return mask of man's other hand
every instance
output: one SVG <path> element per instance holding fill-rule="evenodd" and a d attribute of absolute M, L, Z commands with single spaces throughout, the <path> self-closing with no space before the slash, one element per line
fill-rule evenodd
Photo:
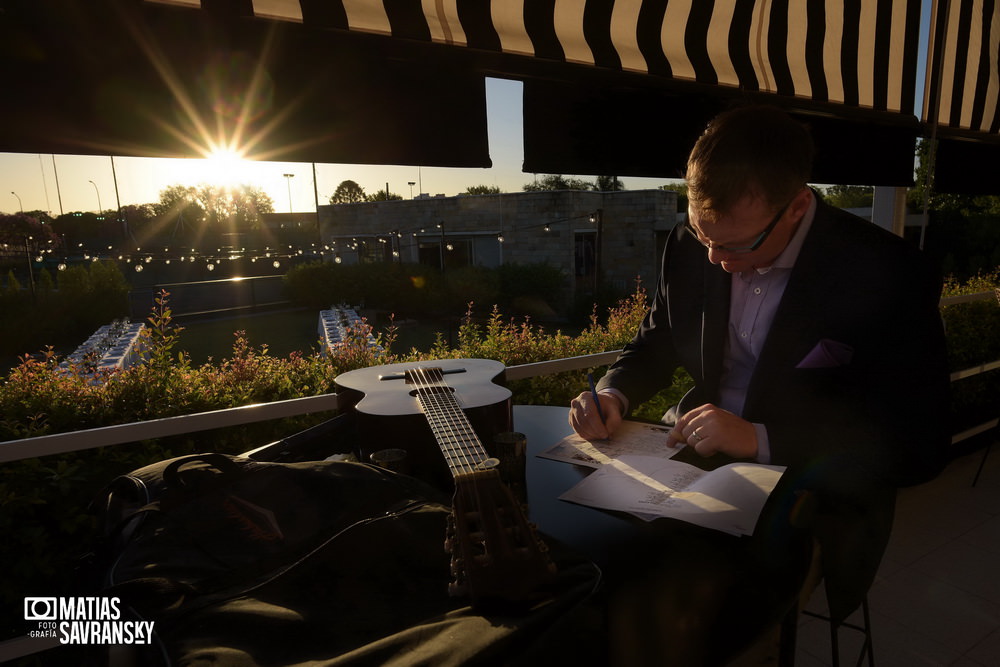
<path fill-rule="evenodd" d="M 758 453 L 757 435 L 753 424 L 728 411 L 711 404 L 705 404 L 686 413 L 679 419 L 668 435 L 668 446 L 675 446 L 679 443 L 684 443 L 694 448 L 697 453 L 706 457 L 721 452 L 735 458 L 755 458 Z"/>

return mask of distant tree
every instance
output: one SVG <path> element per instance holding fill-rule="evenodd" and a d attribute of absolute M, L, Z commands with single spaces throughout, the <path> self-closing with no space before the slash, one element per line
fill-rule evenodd
<path fill-rule="evenodd" d="M 389 192 L 385 189 L 382 189 L 373 194 L 368 196 L 367 200 L 372 202 L 379 201 L 388 201 L 403 200 L 403 196 L 398 194 Z"/>
<path fill-rule="evenodd" d="M 688 207 L 688 188 L 686 183 L 682 182 L 680 183 L 672 183 L 659 186 L 662 190 L 675 192 L 677 195 L 677 212 L 685 212 Z"/>
<path fill-rule="evenodd" d="M 917 163 L 915 174 L 915 184 L 907 193 L 907 207 L 912 212 L 923 212 L 926 197 L 928 210 L 947 215 L 967 217 L 982 214 L 994 216 L 1000 215 L 1000 197 L 992 196 L 976 196 L 961 194 L 940 193 L 934 190 L 933 172 L 928 176 L 928 167 L 932 143 L 929 139 L 918 142 L 916 151 Z"/>
<path fill-rule="evenodd" d="M 463 194 L 474 195 L 482 195 L 501 194 L 502 192 L 498 186 L 494 185 L 473 185 L 475 186 L 470 186 L 465 190 Z"/>
<path fill-rule="evenodd" d="M 52 222 L 52 229 L 59 237 L 59 247 L 75 248 L 81 244 L 89 248 L 112 244 L 117 244 L 122 240 L 121 227 L 116 223 L 115 216 L 99 215 L 93 212 L 76 212 L 63 213 Z"/>
<path fill-rule="evenodd" d="M 257 186 L 243 184 L 234 189 L 232 193 L 232 209 L 236 224 L 241 227 L 256 230 L 261 228 L 261 215 L 274 212 L 274 203 L 272 198 Z"/>
<path fill-rule="evenodd" d="M 572 178 L 567 178 L 561 175 L 546 175 L 538 180 L 524 185 L 523 190 L 527 192 L 538 191 L 563 190 L 592 190 L 594 187 L 592 183 L 580 179 Z"/>
<path fill-rule="evenodd" d="M 615 176 L 598 175 L 593 189 L 604 192 L 624 191 L 626 188 L 622 182 Z"/>
<path fill-rule="evenodd" d="M 827 188 L 823 191 L 823 197 L 825 201 L 833 206 L 840 208 L 860 208 L 872 206 L 874 195 L 874 188 L 869 186 L 843 185 L 834 185 Z"/>
<path fill-rule="evenodd" d="M 340 183 L 329 200 L 329 204 L 356 203 L 368 201 L 368 197 L 365 192 L 363 187 L 353 180 L 345 180 Z"/>
<path fill-rule="evenodd" d="M 206 213 L 205 208 L 201 202 L 196 188 L 192 186 L 173 185 L 166 188 L 160 192 L 160 200 L 152 205 L 154 214 L 159 218 L 171 221 L 181 218 L 189 225 L 201 223 L 205 219 Z"/>
<path fill-rule="evenodd" d="M 33 213 L 18 213 L 14 214 L 0 214 L 0 243 L 23 249 L 25 240 L 29 239 L 29 246 L 33 249 L 46 246 L 51 242 L 57 241 L 57 236 L 52 227 Z"/>

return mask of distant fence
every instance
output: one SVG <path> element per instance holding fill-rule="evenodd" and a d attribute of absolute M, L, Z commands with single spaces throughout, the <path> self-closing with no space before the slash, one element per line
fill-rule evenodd
<path fill-rule="evenodd" d="M 157 293 L 164 289 L 170 293 L 170 306 L 174 316 L 198 315 L 248 310 L 285 304 L 289 303 L 284 290 L 283 275 L 270 276 L 244 277 L 192 282 L 158 284 L 151 287 L 132 290 L 129 294 L 129 318 L 142 320 L 150 313 Z"/>

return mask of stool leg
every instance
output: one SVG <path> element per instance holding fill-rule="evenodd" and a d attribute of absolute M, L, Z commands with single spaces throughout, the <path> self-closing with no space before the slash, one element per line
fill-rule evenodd
<path fill-rule="evenodd" d="M 862 602 L 862 608 L 864 621 L 865 635 L 866 650 L 868 658 L 868 667 L 874 667 L 874 656 L 869 607 L 866 595 Z M 861 661 L 860 656 L 858 662 L 858 667 L 860 667 Z"/>
<path fill-rule="evenodd" d="M 838 625 L 834 621 L 830 620 L 829 624 L 831 644 L 831 653 L 832 667 L 839 667 L 839 654 Z"/>
<path fill-rule="evenodd" d="M 799 617 L 797 604 L 789 610 L 782 621 L 779 649 L 778 663 L 779 667 L 794 667 L 795 656 L 797 641 L 797 628 Z"/>

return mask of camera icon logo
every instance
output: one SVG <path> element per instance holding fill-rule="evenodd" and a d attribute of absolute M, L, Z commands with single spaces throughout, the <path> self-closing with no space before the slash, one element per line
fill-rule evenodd
<path fill-rule="evenodd" d="M 53 597 L 26 597 L 24 600 L 24 618 L 28 621 L 52 621 L 57 620 L 58 611 L 57 598 Z"/>

